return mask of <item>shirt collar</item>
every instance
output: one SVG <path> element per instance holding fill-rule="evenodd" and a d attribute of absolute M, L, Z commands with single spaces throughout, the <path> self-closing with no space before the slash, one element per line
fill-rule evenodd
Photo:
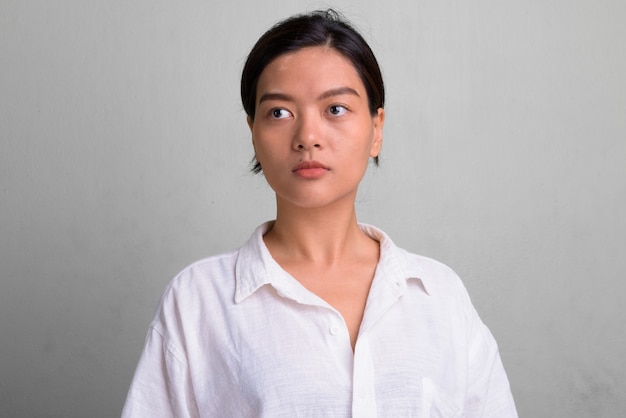
<path fill-rule="evenodd" d="M 269 284 L 280 294 L 302 302 L 297 295 L 301 295 L 302 286 L 273 259 L 263 240 L 263 235 L 273 226 L 273 221 L 262 224 L 258 227 L 247 242 L 240 248 L 235 268 L 236 285 L 234 298 L 236 303 L 240 303 L 264 285 Z M 428 279 L 423 276 L 424 270 L 411 256 L 408 252 L 396 246 L 384 232 L 374 226 L 366 224 L 359 224 L 360 228 L 371 237 L 380 242 L 380 258 L 377 268 L 377 276 L 381 276 L 383 280 L 393 281 L 400 291 L 405 291 L 407 280 L 414 279 L 420 281 L 424 291 L 430 295 Z"/>
<path fill-rule="evenodd" d="M 381 230 L 369 224 L 359 224 L 360 228 L 368 235 L 380 243 L 380 257 L 377 269 L 376 276 L 383 280 L 395 285 L 400 293 L 404 292 L 408 280 L 416 280 L 420 282 L 422 288 L 426 294 L 430 294 L 429 277 L 426 272 L 421 263 L 417 262 L 414 255 L 395 245 L 389 236 Z"/>

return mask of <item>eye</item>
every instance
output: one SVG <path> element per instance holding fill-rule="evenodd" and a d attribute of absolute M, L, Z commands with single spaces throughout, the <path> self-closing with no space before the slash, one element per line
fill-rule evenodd
<path fill-rule="evenodd" d="M 281 108 L 275 108 L 270 111 L 271 116 L 276 119 L 283 119 L 288 117 L 292 115 L 291 114 L 288 110 Z"/>
<path fill-rule="evenodd" d="M 341 105 L 331 105 L 328 110 L 329 113 L 334 116 L 340 116 L 346 113 L 347 112 L 347 108 Z"/>

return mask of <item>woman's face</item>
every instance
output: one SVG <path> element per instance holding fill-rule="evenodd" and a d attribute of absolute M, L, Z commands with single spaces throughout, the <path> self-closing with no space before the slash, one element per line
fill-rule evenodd
<path fill-rule="evenodd" d="M 373 117 L 370 112 L 366 90 L 357 72 L 350 61 L 334 49 L 323 47 L 309 47 L 277 57 L 264 69 L 258 81 L 255 120 L 248 119 L 257 160 L 261 163 L 265 177 L 277 196 L 278 202 L 308 208 L 321 207 L 343 202 L 353 205 L 358 185 L 366 170 L 369 158 L 377 156 L 381 150 L 384 113 L 382 107 Z"/>

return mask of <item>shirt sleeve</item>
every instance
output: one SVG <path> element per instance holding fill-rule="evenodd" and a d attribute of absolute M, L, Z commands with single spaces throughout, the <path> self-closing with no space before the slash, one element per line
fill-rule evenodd
<path fill-rule="evenodd" d="M 497 343 L 488 328 L 484 325 L 470 301 L 466 291 L 464 291 L 468 310 L 468 363 L 469 367 L 468 376 L 468 389 L 463 417 L 474 418 L 518 418 L 508 379 L 499 354 Z"/>
<path fill-rule="evenodd" d="M 122 413 L 122 418 L 141 417 L 199 417 L 192 389 L 186 361 L 169 346 L 166 340 L 155 328 L 151 327 L 147 336 L 144 348 L 128 393 Z"/>

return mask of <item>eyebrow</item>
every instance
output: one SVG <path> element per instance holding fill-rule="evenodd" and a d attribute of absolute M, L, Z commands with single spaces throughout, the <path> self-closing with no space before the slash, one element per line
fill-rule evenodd
<path fill-rule="evenodd" d="M 278 93 L 266 93 L 261 96 L 259 100 L 259 104 L 260 104 L 265 101 L 271 100 L 292 101 L 294 101 L 292 97 L 286 94 Z"/>
<path fill-rule="evenodd" d="M 340 87 L 338 88 L 329 90 L 323 93 L 319 96 L 318 97 L 318 101 L 321 100 L 331 97 L 341 95 L 348 95 L 346 94 L 354 95 L 358 97 L 360 97 L 360 96 L 357 91 L 352 88 L 348 87 Z"/>
<path fill-rule="evenodd" d="M 338 87 L 340 88 L 331 89 L 322 93 L 317 99 L 319 101 L 331 97 L 348 94 L 353 95 L 360 97 L 360 96 L 356 90 L 350 87 Z M 290 101 L 294 101 L 293 97 L 289 95 L 281 93 L 266 93 L 261 96 L 259 100 L 259 104 L 265 101 L 274 100 Z"/>

